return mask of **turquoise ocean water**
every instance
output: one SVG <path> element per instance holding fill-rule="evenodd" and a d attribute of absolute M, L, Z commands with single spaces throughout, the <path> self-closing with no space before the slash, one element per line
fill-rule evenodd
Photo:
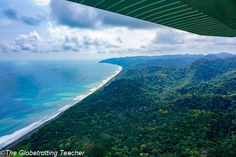
<path fill-rule="evenodd" d="M 114 65 L 98 63 L 98 61 L 84 60 L 82 61 L 0 61 L 0 147 L 5 145 L 6 140 L 16 138 L 22 134 L 30 128 L 30 125 L 37 123 L 43 119 L 49 118 L 49 115 L 54 115 L 65 108 L 65 106 L 72 105 L 78 100 L 74 98 L 87 93 L 93 88 L 94 88 L 105 79 L 114 74 L 118 67 Z M 38 126 L 36 125 L 32 127 Z M 10 135 L 14 134 L 14 136 Z"/>

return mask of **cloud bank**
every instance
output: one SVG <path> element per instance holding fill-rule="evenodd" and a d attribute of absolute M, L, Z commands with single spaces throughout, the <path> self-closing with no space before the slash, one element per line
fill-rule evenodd
<path fill-rule="evenodd" d="M 52 15 L 58 23 L 72 27 L 87 28 L 92 29 L 96 28 L 111 27 L 125 27 L 133 29 L 139 29 L 154 28 L 158 27 L 157 25 L 143 21 L 129 17 L 124 16 L 109 12 L 89 7 L 75 3 L 63 0 L 51 0 L 50 6 Z"/>
<path fill-rule="evenodd" d="M 19 15 L 17 10 L 13 8 L 7 8 L 3 10 L 2 9 L 2 14 L 7 18 L 13 20 L 14 20 L 25 23 L 25 24 L 35 26 L 35 25 L 39 25 L 44 19 L 43 17 L 39 15 L 37 16 L 31 16 Z"/>
<path fill-rule="evenodd" d="M 223 52 L 236 53 L 236 38 L 231 38 L 209 37 L 197 35 L 158 25 L 127 17 L 93 8 L 62 0 L 22 0 L 21 4 L 25 1 L 31 1 L 33 6 L 37 8 L 33 15 L 23 14 L 19 7 L 16 9 L 10 5 L 0 8 L 0 16 L 5 17 L 0 20 L 0 27 L 7 23 L 7 25 L 14 25 L 17 23 L 10 23 L 11 21 L 15 21 L 31 28 L 27 33 L 19 33 L 9 39 L 0 39 L 0 53 L 16 52 L 17 53 L 52 53 L 71 53 L 97 55 L 121 56 L 138 55 L 152 55 L 190 53 L 212 53 Z M 42 15 L 40 11 L 42 9 L 46 10 L 46 13 Z M 7 2 L 11 5 L 11 1 L 4 1 Z M 9 32 L 11 31 L 9 27 Z"/>

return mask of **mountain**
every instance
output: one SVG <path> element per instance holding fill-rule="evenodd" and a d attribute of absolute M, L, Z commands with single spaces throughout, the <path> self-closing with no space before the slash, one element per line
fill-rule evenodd
<path fill-rule="evenodd" d="M 223 53 L 214 54 L 210 54 L 205 56 L 204 58 L 207 59 L 218 59 L 216 58 L 224 59 L 236 57 L 236 55 L 228 53 L 222 52 Z"/>
<path fill-rule="evenodd" d="M 117 64 L 123 66 L 122 72 L 112 81 L 101 89 L 66 111 L 58 118 L 43 127 L 37 132 L 14 147 L 17 150 L 23 149 L 34 150 L 80 150 L 85 151 L 85 156 L 110 156 L 114 157 L 137 156 L 166 156 L 207 157 L 223 156 L 232 157 L 236 156 L 236 58 L 222 58 L 208 59 L 204 56 L 185 56 L 143 57 L 137 57 L 117 58 L 101 61 L 105 63 Z"/>

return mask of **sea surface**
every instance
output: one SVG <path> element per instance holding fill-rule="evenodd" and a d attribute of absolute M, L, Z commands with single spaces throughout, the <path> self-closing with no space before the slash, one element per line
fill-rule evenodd
<path fill-rule="evenodd" d="M 0 61 L 0 148 L 6 145 L 8 141 L 12 142 L 25 133 L 30 130 L 41 125 L 47 120 L 54 117 L 59 113 L 63 111 L 78 101 L 86 96 L 89 92 L 93 91 L 103 83 L 117 71 L 118 67 L 110 64 L 98 63 L 98 61 L 92 60 L 82 60 L 78 61 Z"/>

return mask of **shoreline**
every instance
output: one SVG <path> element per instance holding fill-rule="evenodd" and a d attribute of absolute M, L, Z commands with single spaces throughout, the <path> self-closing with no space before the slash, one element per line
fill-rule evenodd
<path fill-rule="evenodd" d="M 0 151 L 12 147 L 20 142 L 26 138 L 30 136 L 34 133 L 39 129 L 45 125 L 58 118 L 59 118 L 62 113 L 67 110 L 71 107 L 77 104 L 87 97 L 95 92 L 99 89 L 106 85 L 108 83 L 113 79 L 121 72 L 123 68 L 121 66 L 115 65 L 118 67 L 116 71 L 106 79 L 104 80 L 93 88 L 91 88 L 88 92 L 83 94 L 83 93 L 73 98 L 72 100 L 77 102 L 70 105 L 66 105 L 58 109 L 58 112 L 49 116 L 46 116 L 42 118 L 42 119 L 32 123 L 29 125 L 21 129 L 17 130 L 10 134 L 0 137 Z"/>

